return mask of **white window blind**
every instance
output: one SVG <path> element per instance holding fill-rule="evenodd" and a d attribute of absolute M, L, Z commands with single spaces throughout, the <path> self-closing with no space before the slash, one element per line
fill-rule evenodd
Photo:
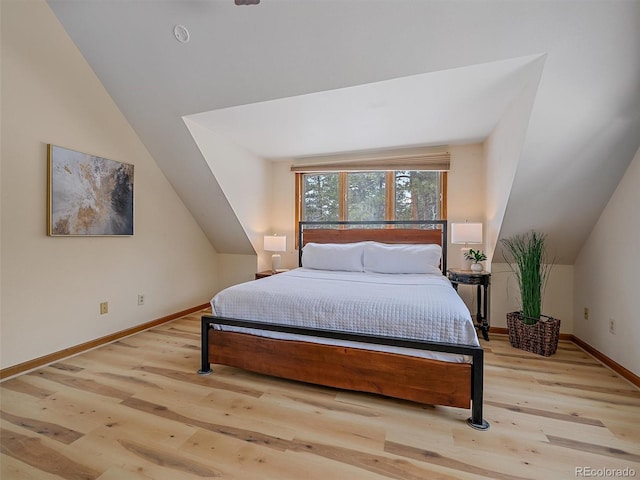
<path fill-rule="evenodd" d="M 291 168 L 291 172 L 306 173 L 342 171 L 377 171 L 400 170 L 423 171 L 447 171 L 450 167 L 450 152 L 441 148 L 436 149 L 432 148 L 417 148 L 377 152 L 296 158 Z"/>

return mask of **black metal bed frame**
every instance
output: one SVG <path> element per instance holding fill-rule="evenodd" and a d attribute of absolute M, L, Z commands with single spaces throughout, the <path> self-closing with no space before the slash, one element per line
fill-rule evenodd
<path fill-rule="evenodd" d="M 402 347 L 419 350 L 465 355 L 471 356 L 472 360 L 471 371 L 471 416 L 467 420 L 467 424 L 477 430 L 487 430 L 490 425 L 483 417 L 484 356 L 484 351 L 481 346 L 464 345 L 436 342 L 414 340 L 404 338 L 358 334 L 349 332 L 300 327 L 262 322 L 228 318 L 210 315 L 204 315 L 201 319 L 201 368 L 197 371 L 201 375 L 208 375 L 212 373 L 211 365 L 209 361 L 209 350 L 208 337 L 209 331 L 216 325 L 221 325 L 279 332 L 283 333 L 350 341 L 354 342 Z M 404 222 L 399 221 L 353 222 L 300 222 L 298 246 L 302 246 L 303 228 L 308 225 L 364 225 L 379 224 L 383 225 L 398 224 L 429 224 L 442 225 L 443 245 L 443 251 L 442 270 L 446 273 L 446 240 L 447 222 L 443 220 L 425 222 L 417 221 Z M 301 264 L 301 252 L 299 259 Z"/>

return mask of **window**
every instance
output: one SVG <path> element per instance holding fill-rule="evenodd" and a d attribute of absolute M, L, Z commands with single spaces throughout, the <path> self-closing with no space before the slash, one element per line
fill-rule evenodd
<path fill-rule="evenodd" d="M 335 221 L 339 220 L 340 203 L 339 200 L 339 173 L 318 173 L 301 175 L 303 184 L 302 219 L 309 221 Z"/>
<path fill-rule="evenodd" d="M 351 172 L 346 174 L 347 180 L 346 215 L 346 220 L 355 221 L 386 220 L 386 176 L 385 172 Z"/>
<path fill-rule="evenodd" d="M 298 220 L 311 221 L 346 221 L 393 220 L 437 220 L 446 218 L 446 172 L 436 171 L 398 170 L 396 171 L 364 171 L 297 173 Z"/>
<path fill-rule="evenodd" d="M 445 202 L 441 191 L 440 172 L 426 171 L 394 171 L 395 189 L 394 219 L 399 220 L 430 220 L 443 219 L 441 203 Z"/>

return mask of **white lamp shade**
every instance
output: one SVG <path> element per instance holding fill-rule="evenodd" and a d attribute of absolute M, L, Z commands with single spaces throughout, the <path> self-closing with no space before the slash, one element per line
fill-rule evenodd
<path fill-rule="evenodd" d="M 267 251 L 282 252 L 286 251 L 286 236 L 281 236 L 272 235 L 268 236 L 264 236 L 264 250 Z"/>
<path fill-rule="evenodd" d="M 454 244 L 465 244 L 470 243 L 475 244 L 479 244 L 483 242 L 482 227 L 482 223 L 451 223 L 451 242 Z"/>

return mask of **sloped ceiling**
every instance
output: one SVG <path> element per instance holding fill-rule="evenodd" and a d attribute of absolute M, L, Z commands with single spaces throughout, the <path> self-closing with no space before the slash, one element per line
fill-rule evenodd
<path fill-rule="evenodd" d="M 217 132 L 264 158 L 279 160 L 323 154 L 380 150 L 396 147 L 438 145 L 444 138 L 449 143 L 480 143 L 489 135 L 506 109 L 521 90 L 527 79 L 536 73 L 531 65 L 538 56 L 531 56 L 405 77 L 326 91 L 210 111 L 186 117 L 213 131 Z"/>
<path fill-rule="evenodd" d="M 624 0 L 542 2 L 390 0 L 263 0 L 259 6 L 235 6 L 233 0 L 88 2 L 81 0 L 49 0 L 49 5 L 219 252 L 250 253 L 254 251 L 232 209 L 184 124 L 182 117 L 197 114 L 213 122 L 225 109 L 242 107 L 256 120 L 255 104 L 341 89 L 342 94 L 356 86 L 383 85 L 392 80 L 415 82 L 395 93 L 407 122 L 393 122 L 376 135 L 376 148 L 472 142 L 487 136 L 522 79 L 518 74 L 527 59 L 546 54 L 545 64 L 501 230 L 501 236 L 534 228 L 548 233 L 560 263 L 571 263 L 640 144 L 640 2 Z M 291 151 L 290 133 L 273 134 L 267 142 L 270 150 L 258 151 L 259 124 L 246 122 L 243 130 L 228 122 L 212 125 L 261 156 L 332 153 L 348 148 L 327 126 L 313 123 L 319 117 L 304 109 L 294 124 L 318 133 L 322 141 L 302 142 Z M 422 136 L 405 137 L 415 116 L 428 127 L 445 118 L 447 128 L 425 128 Z M 387 104 L 374 87 L 364 103 L 370 111 L 384 111 Z M 187 27 L 191 35 L 189 43 L 178 43 L 172 33 L 177 23 Z M 401 100 L 403 92 L 410 98 L 422 89 L 430 104 Z M 343 100 L 344 115 L 361 102 Z M 277 125 L 286 125 L 291 119 L 279 118 Z"/>

